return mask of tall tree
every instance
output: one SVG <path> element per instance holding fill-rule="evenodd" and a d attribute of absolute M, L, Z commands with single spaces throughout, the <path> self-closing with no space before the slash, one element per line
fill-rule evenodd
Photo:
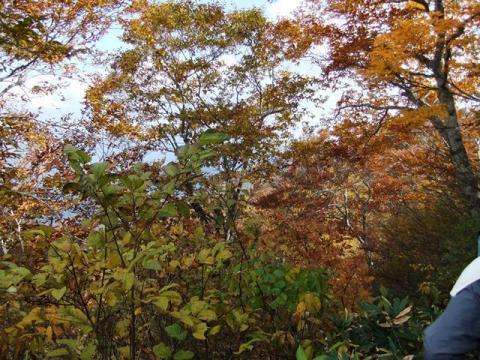
<path fill-rule="evenodd" d="M 23 84 L 29 72 L 56 64 L 85 52 L 103 35 L 115 19 L 114 13 L 120 9 L 125 0 L 60 0 L 5 0 L 0 3 L 0 101 L 13 88 Z"/>
<path fill-rule="evenodd" d="M 123 136 L 148 142 L 151 148 L 161 151 L 176 151 L 181 145 L 193 143 L 200 133 L 208 129 L 222 132 L 232 138 L 226 148 L 229 160 L 223 159 L 223 168 L 230 171 L 251 168 L 287 136 L 287 130 L 297 118 L 296 111 L 307 91 L 307 80 L 288 71 L 284 65 L 281 51 L 270 44 L 274 41 L 270 30 L 272 26 L 258 10 L 251 10 L 227 12 L 218 4 L 197 4 L 192 1 L 171 1 L 161 4 L 145 3 L 138 8 L 139 18 L 126 23 L 124 39 L 133 48 L 118 55 L 112 66 L 113 70 L 107 77 L 93 86 L 88 93 L 88 105 L 92 112 L 93 124 L 96 128 L 106 129 L 114 136 Z"/>
<path fill-rule="evenodd" d="M 289 131 L 301 114 L 301 101 L 310 94 L 309 80 L 288 70 L 284 62 L 281 46 L 276 43 L 272 24 L 256 9 L 229 12 L 216 3 L 197 3 L 193 1 L 171 1 L 158 4 L 145 2 L 137 6 L 138 17 L 125 23 L 124 41 L 132 47 L 118 55 L 112 65 L 113 71 L 89 90 L 87 99 L 92 118 L 92 129 L 105 130 L 112 136 L 144 145 L 144 151 L 173 152 L 196 142 L 200 134 L 207 130 L 222 133 L 230 137 L 219 152 L 221 156 L 211 158 L 209 165 L 215 168 L 217 185 L 229 194 L 224 199 L 226 212 L 222 216 L 229 225 L 237 212 L 226 204 L 230 200 L 237 200 L 246 178 L 263 176 L 272 170 L 271 159 L 289 135 Z"/>
<path fill-rule="evenodd" d="M 330 0 L 326 1 L 310 0 L 301 19 L 304 37 L 310 44 L 325 45 L 327 50 L 315 58 L 325 71 L 325 81 L 331 87 L 345 85 L 349 88 L 339 103 L 338 112 L 341 118 L 350 120 L 367 115 L 379 123 L 396 122 L 413 126 L 429 122 L 442 137 L 448 147 L 455 169 L 457 181 L 473 215 L 480 214 L 479 186 L 474 164 L 464 140 L 465 132 L 468 125 L 478 128 L 478 111 L 480 100 L 478 89 L 480 80 L 478 50 L 480 27 L 480 7 L 477 1 L 467 0 L 415 0 L 411 1 L 383 0 Z"/>
<path fill-rule="evenodd" d="M 65 174 L 65 164 L 62 153 L 63 141 L 62 136 L 71 138 L 63 128 L 61 134 L 56 130 L 60 129 L 65 119 L 57 119 L 55 130 L 50 129 L 39 121 L 36 113 L 24 110 L 17 88 L 24 89 L 25 81 L 31 76 L 41 74 L 54 75 L 63 74 L 63 66 L 66 62 L 90 51 L 96 42 L 116 19 L 113 15 L 123 10 L 126 0 L 95 0 L 91 1 L 79 0 L 5 0 L 0 3 L 0 225 L 0 241 L 2 253 L 15 251 L 20 254 L 18 259 L 25 259 L 25 251 L 30 251 L 34 246 L 26 250 L 22 232 L 39 221 L 45 223 L 62 218 L 68 202 L 61 194 L 57 180 Z M 33 91 L 52 90 L 50 86 L 37 86 Z"/>

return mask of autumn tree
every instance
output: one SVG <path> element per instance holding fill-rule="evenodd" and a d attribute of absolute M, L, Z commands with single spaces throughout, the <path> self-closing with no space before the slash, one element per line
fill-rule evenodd
<path fill-rule="evenodd" d="M 414 127 L 428 122 L 438 132 L 448 147 L 451 161 L 454 165 L 457 182 L 472 215 L 478 215 L 480 211 L 476 163 L 473 159 L 473 150 L 465 139 L 466 133 L 478 132 L 479 81 L 478 44 L 479 39 L 480 9 L 477 1 L 424 0 L 402 1 L 379 0 L 369 1 L 358 0 L 350 1 L 339 0 L 319 1 L 308 1 L 300 18 L 302 29 L 298 31 L 303 40 L 296 49 L 306 49 L 305 42 L 315 45 L 325 46 L 326 51 L 317 51 L 316 61 L 324 71 L 326 86 L 348 88 L 338 105 L 338 118 L 353 120 L 366 114 L 377 123 L 400 123 Z M 292 56 L 298 55 L 293 47 Z M 293 40 L 294 31 L 289 31 Z"/>
<path fill-rule="evenodd" d="M 119 0 L 95 1 L 72 0 L 66 1 L 37 1 L 17 1 L 5 0 L 0 5 L 0 83 L 1 87 L 0 98 L 7 94 L 12 88 L 23 84 L 29 72 L 38 71 L 42 68 L 50 67 L 66 59 L 70 59 L 90 50 L 93 44 L 104 34 L 115 19 L 114 15 L 125 1 Z"/>
<path fill-rule="evenodd" d="M 39 121 L 38 114 L 26 108 L 31 93 L 50 93 L 55 89 L 54 84 L 40 83 L 33 88 L 26 88 L 25 81 L 38 75 L 72 75 L 71 62 L 90 52 L 95 43 L 108 29 L 126 2 L 118 0 L 96 1 L 7 1 L 0 3 L 0 209 L 0 241 L 2 245 L 2 253 L 17 252 L 19 261 L 27 259 L 26 253 L 33 250 L 32 244 L 26 244 L 22 236 L 23 232 L 40 221 L 47 223 L 59 221 L 67 207 L 60 190 L 61 184 L 57 179 L 64 178 L 66 166 L 62 153 L 63 143 L 68 137 L 74 143 L 77 135 L 71 136 L 73 132 L 64 126 L 66 119 L 59 119 L 49 126 Z"/>
<path fill-rule="evenodd" d="M 114 136 L 125 136 L 148 142 L 150 148 L 160 151 L 176 151 L 179 146 L 192 143 L 202 131 L 209 129 L 223 132 L 231 138 L 230 146 L 226 148 L 229 160 L 224 159 L 221 166 L 230 171 L 251 168 L 285 138 L 288 127 L 297 119 L 301 99 L 306 96 L 307 80 L 288 71 L 283 65 L 283 59 L 279 49 L 269 45 L 273 40 L 270 30 L 272 26 L 257 9 L 228 12 L 217 4 L 196 4 L 190 1 L 178 1 L 159 4 L 145 4 L 137 8 L 140 17 L 125 23 L 124 41 L 134 47 L 118 55 L 112 66 L 113 72 L 102 81 L 91 88 L 88 94 L 88 104 L 93 116 L 93 126 L 106 129 Z"/>
<path fill-rule="evenodd" d="M 464 248 L 438 255 L 457 238 L 465 240 L 470 231 L 464 218 L 463 202 L 452 184 L 466 179 L 477 128 L 473 121 L 476 92 L 462 76 L 476 77 L 475 69 L 461 70 L 472 55 L 467 29 L 442 46 L 453 49 L 437 70 L 432 64 L 440 45 L 430 49 L 428 39 L 410 46 L 402 36 L 407 24 L 419 27 L 420 38 L 453 32 L 463 26 L 429 13 L 430 2 L 368 1 L 309 1 L 312 6 L 321 5 L 318 13 L 304 14 L 302 26 L 288 20 L 273 24 L 258 9 L 229 11 L 217 2 L 135 0 L 124 18 L 115 16 L 124 9 L 120 0 L 63 0 L 39 1 L 7 0 L 0 4 L 0 353 L 2 358 L 141 359 L 321 359 L 421 356 L 422 328 L 432 319 L 437 308 L 414 309 L 405 298 L 392 300 L 384 290 L 374 303 L 359 305 L 358 300 L 370 300 L 373 280 L 405 287 L 423 280 L 450 279 L 449 267 L 438 268 Z M 56 127 L 43 124 L 36 113 L 24 111 L 18 89 L 31 74 L 55 74 L 87 52 L 114 21 L 123 24 L 125 47 L 113 55 L 107 75 L 98 74 L 86 95 L 84 117 L 73 125 L 57 118 Z M 290 142 L 290 130 L 303 115 L 303 104 L 313 96 L 312 79 L 294 73 L 289 57 L 297 62 L 312 44 L 321 43 L 327 34 L 332 39 L 325 80 L 339 86 L 345 75 L 364 82 L 364 96 L 354 90 L 340 102 L 338 123 L 308 139 Z M 450 128 L 439 131 L 439 124 L 447 125 L 456 120 L 457 130 L 472 129 L 458 141 L 465 148 L 458 161 Z M 425 70 L 407 56 L 424 50 Z M 436 71 L 446 71 L 446 85 L 439 86 Z M 476 27 L 477 17 L 466 15 L 460 21 Z M 467 157 L 467 172 L 457 169 L 462 156 Z M 393 11 L 382 17 L 375 4 Z M 429 283 L 421 291 L 438 296 Z M 51 86 L 40 86 L 32 91 L 52 91 Z M 359 57 L 343 56 L 347 48 Z M 457 57 L 460 45 L 468 50 Z M 434 30 L 421 33 L 422 26 Z"/>
<path fill-rule="evenodd" d="M 475 223 L 462 218 L 463 210 L 462 199 L 455 187 L 455 170 L 449 160 L 449 152 L 442 140 L 428 124 L 411 128 L 398 123 L 389 123 L 381 127 L 365 118 L 354 122 L 345 121 L 311 138 L 297 142 L 286 151 L 279 165 L 282 169 L 280 175 L 266 186 L 256 189 L 254 198 L 257 209 L 263 216 L 262 241 L 291 260 L 307 266 L 320 263 L 334 270 L 333 289 L 345 305 L 354 306 L 355 299 L 365 295 L 371 284 L 383 284 L 405 295 L 415 293 L 422 282 L 428 281 L 441 285 L 451 279 L 448 274 L 455 274 L 463 268 L 460 264 L 472 258 L 474 252 L 465 250 L 465 244 L 473 237 Z M 456 251 L 446 251 L 456 241 Z"/>
<path fill-rule="evenodd" d="M 230 199 L 237 199 L 247 177 L 263 176 L 271 170 L 270 159 L 289 135 L 289 129 L 301 116 L 301 100 L 309 95 L 308 80 L 289 71 L 285 65 L 281 48 L 275 45 L 273 26 L 257 9 L 228 11 L 216 3 L 196 3 L 192 1 L 171 1 L 159 4 L 145 2 L 137 7 L 138 16 L 124 24 L 125 32 L 123 40 L 132 47 L 118 55 L 112 65 L 112 72 L 89 90 L 87 100 L 92 119 L 92 127 L 95 131 L 106 130 L 113 137 L 126 139 L 143 147 L 143 154 L 148 150 L 161 153 L 178 151 L 181 146 L 194 143 L 205 130 L 222 133 L 229 138 L 218 158 L 209 160 L 218 183 L 227 193 Z M 234 216 L 235 210 L 229 210 L 221 217 L 228 219 Z M 224 209 L 228 199 L 224 197 Z"/>

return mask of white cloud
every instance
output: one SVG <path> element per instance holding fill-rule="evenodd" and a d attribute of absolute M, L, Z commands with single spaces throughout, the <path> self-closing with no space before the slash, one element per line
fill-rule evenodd
<path fill-rule="evenodd" d="M 58 79 L 51 75 L 42 75 L 27 80 L 24 87 L 27 96 L 26 105 L 28 109 L 34 112 L 40 112 L 46 118 L 57 118 L 70 113 L 79 115 L 83 106 L 82 102 L 87 88 L 87 84 L 75 79 L 62 79 L 61 82 L 64 86 L 50 94 L 36 94 L 28 91 L 36 86 L 40 86 L 45 83 L 58 83 Z"/>
<path fill-rule="evenodd" d="M 279 18 L 292 16 L 295 10 L 299 7 L 303 0 L 277 0 L 272 3 L 268 4 L 266 8 L 266 13 L 268 17 L 275 18 Z"/>
<path fill-rule="evenodd" d="M 222 61 L 224 65 L 228 67 L 231 66 L 238 64 L 238 59 L 232 54 L 225 54 L 220 57 L 220 61 Z"/>

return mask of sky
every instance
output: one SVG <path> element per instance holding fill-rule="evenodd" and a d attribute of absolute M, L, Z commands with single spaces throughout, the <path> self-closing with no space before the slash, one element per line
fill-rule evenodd
<path fill-rule="evenodd" d="M 47 95 L 30 95 L 29 104 L 28 108 L 33 111 L 40 112 L 42 118 L 46 119 L 57 119 L 68 114 L 72 114 L 76 116 L 80 115 L 83 105 L 84 94 L 88 87 L 88 82 L 76 79 L 63 79 L 62 81 L 67 85 L 59 92 Z M 226 0 L 227 6 L 232 8 L 243 8 L 258 7 L 262 9 L 267 17 L 271 19 L 276 19 L 290 16 L 300 4 L 302 0 Z M 122 31 L 118 28 L 114 28 L 99 42 L 98 48 L 105 51 L 110 51 L 121 48 L 122 44 L 119 39 Z M 48 75 L 41 75 L 28 80 L 26 84 L 26 89 L 44 81 L 48 80 L 52 77 Z"/>
<path fill-rule="evenodd" d="M 40 119 L 53 124 L 63 117 L 70 116 L 74 121 L 81 118 L 84 96 L 89 84 L 85 75 L 89 72 L 102 73 L 107 74 L 109 69 L 96 67 L 82 64 L 85 74 L 79 73 L 74 80 L 65 78 L 61 80 L 64 85 L 61 90 L 48 95 L 28 94 L 28 110 L 39 114 Z M 223 0 L 228 8 L 237 9 L 256 7 L 262 9 L 266 17 L 273 20 L 292 16 L 295 11 L 300 5 L 303 0 Z M 325 118 L 338 100 L 338 94 L 327 94 L 327 99 L 320 110 L 313 103 L 303 104 L 312 115 L 302 121 L 317 129 L 321 118 Z M 115 26 L 97 43 L 97 49 L 113 52 L 125 46 L 120 39 L 122 34 L 120 26 Z M 31 87 L 43 81 L 51 81 L 56 78 L 51 75 L 35 76 L 28 80 L 25 87 L 19 88 L 18 93 L 14 92 L 15 95 L 24 95 L 24 89 Z M 293 66 L 292 70 L 308 74 L 319 72 L 311 64 L 304 62 Z M 145 155 L 144 161 L 155 160 L 166 156 L 168 161 L 172 160 L 168 154 L 153 152 Z M 291 132 L 296 138 L 303 136 L 303 124 L 298 124 Z"/>
<path fill-rule="evenodd" d="M 61 90 L 48 95 L 30 94 L 27 108 L 33 112 L 39 114 L 40 119 L 53 124 L 63 117 L 70 116 L 74 121 L 81 118 L 81 114 L 84 107 L 83 102 L 85 93 L 89 86 L 87 74 L 91 72 L 108 74 L 108 68 L 82 64 L 80 73 L 73 79 L 64 78 L 61 80 L 64 85 Z M 231 9 L 241 9 L 255 7 L 262 9 L 266 17 L 272 20 L 291 17 L 303 0 L 223 0 L 227 7 Z M 339 95 L 330 93 L 326 94 L 327 99 L 319 109 L 312 103 L 303 104 L 312 116 L 303 119 L 304 123 L 317 128 L 322 125 L 320 119 L 326 118 L 334 107 Z M 97 44 L 97 48 L 103 51 L 114 52 L 126 46 L 121 40 L 122 31 L 119 26 L 114 26 Z M 318 68 L 305 61 L 299 64 L 291 65 L 293 70 L 301 73 L 310 75 L 318 72 Z M 22 95 L 21 91 L 41 82 L 56 79 L 51 75 L 43 75 L 33 77 L 27 81 L 26 86 L 18 90 L 18 95 Z M 292 134 L 297 138 L 303 135 L 303 123 L 292 129 Z M 146 154 L 144 161 L 154 160 L 165 156 L 154 151 L 152 154 Z"/>

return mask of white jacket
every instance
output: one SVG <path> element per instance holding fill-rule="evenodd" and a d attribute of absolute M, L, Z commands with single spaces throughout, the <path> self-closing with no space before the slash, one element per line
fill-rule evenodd
<path fill-rule="evenodd" d="M 451 291 L 450 294 L 453 297 L 463 289 L 474 282 L 480 279 L 480 257 L 472 261 L 463 271 L 456 282 Z"/>

